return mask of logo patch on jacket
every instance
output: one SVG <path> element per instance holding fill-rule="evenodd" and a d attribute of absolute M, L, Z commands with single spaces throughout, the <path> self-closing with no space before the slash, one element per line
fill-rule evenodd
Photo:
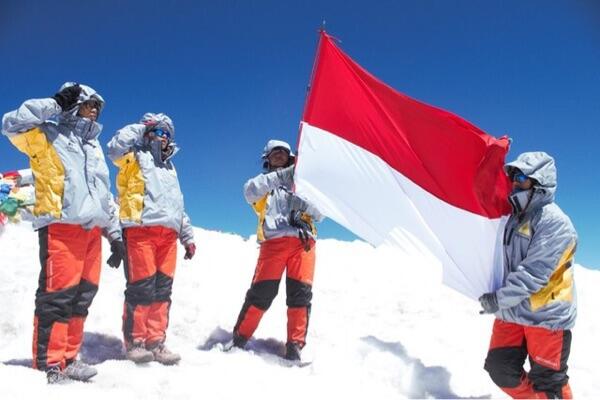
<path fill-rule="evenodd" d="M 518 232 L 522 235 L 527 237 L 531 237 L 531 226 L 530 221 L 527 221 L 521 225 L 518 229 Z"/>

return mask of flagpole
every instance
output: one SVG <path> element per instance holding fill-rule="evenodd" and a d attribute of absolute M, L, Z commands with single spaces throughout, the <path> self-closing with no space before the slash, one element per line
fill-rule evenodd
<path fill-rule="evenodd" d="M 298 151 L 300 148 L 300 144 L 302 132 L 302 122 L 304 119 L 308 102 L 312 88 L 315 71 L 318 64 L 318 59 L 323 38 L 326 34 L 325 27 L 326 21 L 322 20 L 321 26 L 318 30 L 319 37 L 316 49 L 312 68 L 308 84 L 306 90 L 304 105 L 300 123 L 298 129 L 298 135 L 297 139 L 296 148 Z M 299 154 L 296 154 L 295 165 L 297 166 L 299 159 Z M 295 182 L 292 187 L 292 191 L 295 192 Z"/>
<path fill-rule="evenodd" d="M 318 59 L 322 42 L 323 36 L 326 35 L 325 26 L 326 22 L 327 21 L 323 20 L 321 26 L 318 30 L 319 37 L 315 53 L 314 60 L 308 84 L 306 90 L 306 94 L 305 99 L 302 116 L 302 119 L 304 119 L 306 108 L 312 87 L 316 68 L 318 64 Z"/>
<path fill-rule="evenodd" d="M 323 20 L 320 27 L 317 32 L 318 32 L 319 38 L 317 44 L 312 68 L 308 83 L 306 89 L 305 99 L 301 116 L 301 122 L 303 121 L 306 113 L 306 109 L 312 88 L 316 68 L 318 64 L 318 59 L 322 42 L 323 36 L 326 35 L 325 26 L 325 20 Z M 297 148 L 299 148 L 299 145 L 301 133 L 301 123 L 299 128 L 297 144 Z"/>

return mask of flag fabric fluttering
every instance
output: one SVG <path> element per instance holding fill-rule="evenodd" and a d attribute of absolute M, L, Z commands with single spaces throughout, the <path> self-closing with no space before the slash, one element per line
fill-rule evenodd
<path fill-rule="evenodd" d="M 434 256 L 442 266 L 444 283 L 471 298 L 496 289 L 502 281 L 502 230 L 510 209 L 507 200 L 511 184 L 502 169 L 509 144 L 508 138 L 495 139 L 467 121 L 451 113 L 415 100 L 394 90 L 373 76 L 338 48 L 334 39 L 325 32 L 321 32 L 311 83 L 300 128 L 295 179 L 295 191 L 314 202 L 324 214 L 373 245 L 393 244 L 412 254 Z"/>

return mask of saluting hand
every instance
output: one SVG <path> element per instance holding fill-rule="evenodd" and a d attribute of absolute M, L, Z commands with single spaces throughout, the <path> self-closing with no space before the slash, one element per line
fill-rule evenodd
<path fill-rule="evenodd" d="M 77 85 L 66 87 L 51 97 L 56 101 L 63 111 L 67 111 L 71 109 L 77 102 L 82 90 L 81 86 Z"/>

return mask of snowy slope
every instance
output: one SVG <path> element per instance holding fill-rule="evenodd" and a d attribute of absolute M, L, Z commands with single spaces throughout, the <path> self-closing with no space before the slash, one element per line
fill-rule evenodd
<path fill-rule="evenodd" d="M 196 229 L 198 251 L 195 260 L 183 261 L 181 252 L 175 280 L 168 345 L 184 357 L 179 366 L 167 367 L 156 364 L 136 366 L 122 358 L 120 329 L 124 284 L 123 271 L 104 267 L 99 292 L 90 310 L 82 354 L 84 359 L 95 364 L 100 372 L 92 384 L 77 383 L 61 387 L 48 386 L 42 373 L 29 368 L 34 296 L 39 269 L 37 235 L 28 225 L 8 226 L 0 240 L 0 399 L 41 397 L 49 399 L 70 397 L 90 399 L 180 399 L 191 398 L 214 399 L 249 398 L 274 399 L 359 398 L 382 399 L 405 398 L 506 397 L 492 383 L 482 367 L 487 349 L 493 318 L 479 315 L 477 304 L 441 285 L 438 269 L 386 247 L 375 249 L 363 242 L 319 241 L 312 316 L 304 357 L 314 362 L 305 368 L 286 367 L 275 354 L 282 349 L 286 333 L 284 287 L 263 320 L 248 351 L 221 352 L 219 348 L 229 337 L 253 273 L 257 252 L 256 242 L 238 236 Z M 580 306 L 578 323 L 574 330 L 570 373 L 575 398 L 600 397 L 600 383 L 596 371 L 598 323 L 600 272 L 576 266 Z M 108 245 L 104 242 L 105 259 L 108 255 Z"/>

